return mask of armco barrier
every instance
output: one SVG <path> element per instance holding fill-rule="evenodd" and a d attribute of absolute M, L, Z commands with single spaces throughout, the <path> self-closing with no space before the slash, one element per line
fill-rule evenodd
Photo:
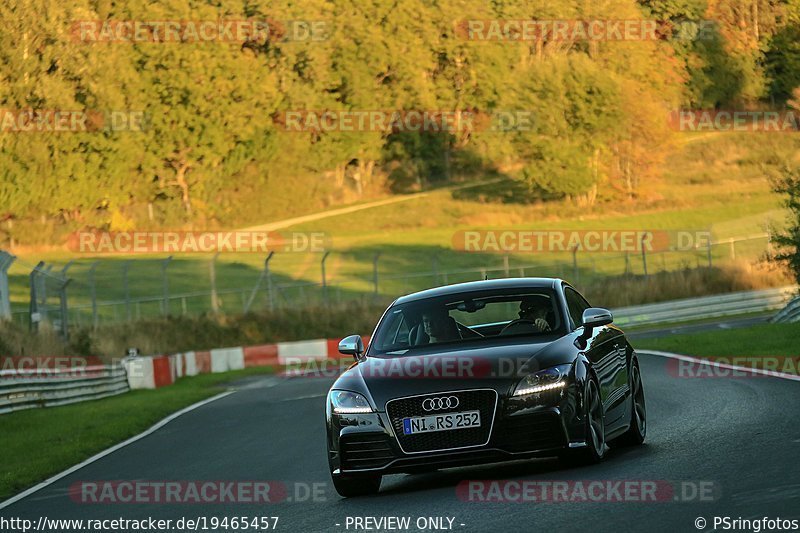
<path fill-rule="evenodd" d="M 126 370 L 120 365 L 92 365 L 80 369 L 62 370 L 56 369 L 41 377 L 15 372 L 3 371 L 0 381 L 0 414 L 31 408 L 63 405 L 120 394 L 128 391 L 130 387 Z"/>
<path fill-rule="evenodd" d="M 615 324 L 622 327 L 644 325 L 652 325 L 733 316 L 749 313 L 774 311 L 782 308 L 797 290 L 797 285 L 756 291 L 739 292 L 705 297 L 677 300 L 634 306 L 612 310 Z"/>
<path fill-rule="evenodd" d="M 800 296 L 793 298 L 779 313 L 777 313 L 769 322 L 778 323 L 789 323 L 800 322 Z"/>

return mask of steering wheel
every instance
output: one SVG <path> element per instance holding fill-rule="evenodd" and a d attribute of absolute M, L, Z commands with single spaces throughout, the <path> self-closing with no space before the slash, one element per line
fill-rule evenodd
<path fill-rule="evenodd" d="M 528 319 L 515 319 L 509 323 L 501 330 L 500 335 L 504 334 L 506 331 L 523 324 L 529 324 L 532 330 L 538 331 L 538 327 L 536 325 L 534 320 Z"/>
<path fill-rule="evenodd" d="M 530 325 L 530 329 L 536 333 L 540 333 L 552 331 L 552 330 L 548 322 L 544 319 L 537 319 L 544 321 L 547 327 L 545 329 L 541 329 L 537 323 L 537 320 L 520 318 L 512 321 L 503 328 L 500 333 L 501 335 L 512 328 L 525 324 L 526 325 Z"/>

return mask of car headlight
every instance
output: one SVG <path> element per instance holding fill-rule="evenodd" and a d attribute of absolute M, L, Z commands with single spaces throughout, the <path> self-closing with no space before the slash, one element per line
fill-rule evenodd
<path fill-rule="evenodd" d="M 524 396 L 562 388 L 566 386 L 569 373 L 571 368 L 571 364 L 565 364 L 552 367 L 536 372 L 525 377 L 516 387 L 513 396 Z"/>
<path fill-rule="evenodd" d="M 362 395 L 354 392 L 337 390 L 333 390 L 329 393 L 329 397 L 334 413 L 341 414 L 352 414 L 369 413 L 373 412 L 366 398 Z"/>

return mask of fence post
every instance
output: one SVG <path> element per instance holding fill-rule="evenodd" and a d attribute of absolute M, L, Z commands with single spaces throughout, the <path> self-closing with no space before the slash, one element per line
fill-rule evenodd
<path fill-rule="evenodd" d="M 41 305 L 40 312 L 42 317 L 42 321 L 48 321 L 49 319 L 48 315 L 47 296 L 47 281 L 50 276 L 50 272 L 52 271 L 53 265 L 51 264 L 42 270 L 39 277 L 40 289 L 40 297 Z"/>
<path fill-rule="evenodd" d="M 707 258 L 708 266 L 709 268 L 713 266 L 712 263 L 712 242 L 710 238 L 709 238 L 707 246 Z"/>
<path fill-rule="evenodd" d="M 642 252 L 642 256 L 643 272 L 646 279 L 648 276 L 647 264 L 646 249 L 644 242 L 646 237 L 647 236 L 643 235 L 640 244 Z"/>
<path fill-rule="evenodd" d="M 74 263 L 74 260 L 69 260 L 63 267 L 59 275 L 59 284 L 58 288 L 59 300 L 59 306 L 61 317 L 61 333 L 63 341 L 67 342 L 69 338 L 69 313 L 66 290 L 71 281 L 67 276 L 68 271 Z"/>
<path fill-rule="evenodd" d="M 735 240 L 732 238 L 729 239 L 730 247 L 731 259 L 734 260 L 736 259 L 735 246 Z"/>
<path fill-rule="evenodd" d="M 255 299 L 263 281 L 268 274 L 269 262 L 273 255 L 275 251 L 271 251 L 265 260 L 264 267 L 251 293 L 251 294 L 244 307 L 244 313 L 248 313 Z"/>
<path fill-rule="evenodd" d="M 41 317 L 39 310 L 38 292 L 39 278 L 41 270 L 45 263 L 41 260 L 34 268 L 29 276 L 30 290 L 29 317 L 29 327 L 31 332 L 38 332 L 39 324 Z"/>
<path fill-rule="evenodd" d="M 8 271 L 13 262 L 16 260 L 16 256 L 4 251 L 0 251 L 0 320 L 10 320 L 12 317 L 10 304 Z"/>
<path fill-rule="evenodd" d="M 573 279 L 574 277 L 573 283 L 577 283 L 579 279 L 579 273 L 577 261 L 577 252 L 579 247 L 576 243 L 572 250 L 573 268 Z"/>
<path fill-rule="evenodd" d="M 62 271 L 60 282 L 58 289 L 59 297 L 59 305 L 61 316 L 61 335 L 64 342 L 69 341 L 69 330 L 68 307 L 66 289 L 72 280 L 66 277 L 65 273 L 70 264 L 68 264 Z"/>
<path fill-rule="evenodd" d="M 374 292 L 374 296 L 377 297 L 379 290 L 379 283 L 378 264 L 381 253 L 379 252 L 374 255 L 373 260 L 373 278 Z"/>
<path fill-rule="evenodd" d="M 163 293 L 162 308 L 162 314 L 167 317 L 169 313 L 169 290 L 167 270 L 170 263 L 174 257 L 170 256 L 165 259 L 161 262 L 162 278 L 162 289 Z"/>
<path fill-rule="evenodd" d="M 99 261 L 94 261 L 90 267 L 88 273 L 89 279 L 90 293 L 92 316 L 92 328 L 97 330 L 98 324 L 98 311 L 96 293 L 96 286 L 95 271 Z"/>
<path fill-rule="evenodd" d="M 218 257 L 220 253 L 216 252 L 212 258 L 209 263 L 209 272 L 211 291 L 211 306 L 212 310 L 216 315 L 219 311 L 219 305 L 217 292 L 216 279 L 216 262 Z"/>
<path fill-rule="evenodd" d="M 507 254 L 503 256 L 503 261 L 505 279 L 510 277 L 510 272 L 509 257 Z"/>
<path fill-rule="evenodd" d="M 323 255 L 321 262 L 321 273 L 322 279 L 323 299 L 324 303 L 327 307 L 328 303 L 328 289 L 327 284 L 325 263 L 330 253 L 328 250 Z"/>
<path fill-rule="evenodd" d="M 131 307 L 129 285 L 129 269 L 131 264 L 130 260 L 123 262 L 123 285 L 124 295 L 126 314 L 126 318 L 127 322 L 130 322 L 132 318 L 131 311 Z"/>
<path fill-rule="evenodd" d="M 272 280 L 271 270 L 269 264 L 270 261 L 273 256 L 272 251 L 270 253 L 265 261 L 264 269 L 266 273 L 268 293 L 270 311 L 273 311 L 275 306 L 273 281 Z"/>

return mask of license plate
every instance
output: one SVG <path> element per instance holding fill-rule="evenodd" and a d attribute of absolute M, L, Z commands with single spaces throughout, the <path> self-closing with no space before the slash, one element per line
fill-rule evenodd
<path fill-rule="evenodd" d="M 476 410 L 453 413 L 448 413 L 418 417 L 403 418 L 403 428 L 404 434 L 408 435 L 422 433 L 480 427 L 480 412 Z"/>

